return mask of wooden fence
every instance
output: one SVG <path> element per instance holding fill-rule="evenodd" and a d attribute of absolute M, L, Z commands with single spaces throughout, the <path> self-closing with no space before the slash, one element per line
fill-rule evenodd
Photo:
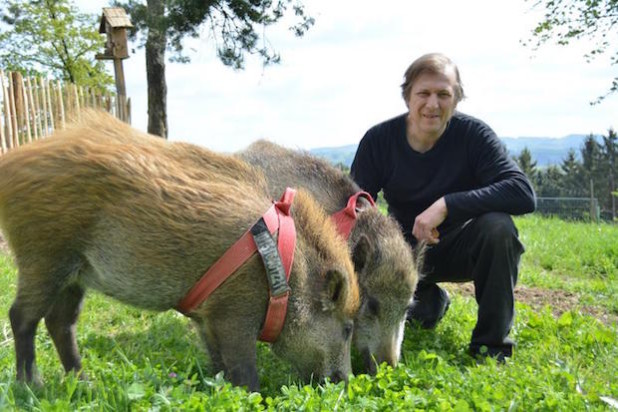
<path fill-rule="evenodd" d="M 4 72 L 0 70 L 0 149 L 0 155 L 11 149 L 34 140 L 40 139 L 52 134 L 54 130 L 63 128 L 68 121 L 79 115 L 79 110 L 86 107 L 102 109 L 126 121 L 130 123 L 130 100 L 121 103 L 115 95 L 110 93 L 102 94 L 95 90 L 75 85 L 71 83 L 32 77 L 24 77 L 18 72 Z M 121 113 L 127 113 L 126 118 L 122 118 Z"/>

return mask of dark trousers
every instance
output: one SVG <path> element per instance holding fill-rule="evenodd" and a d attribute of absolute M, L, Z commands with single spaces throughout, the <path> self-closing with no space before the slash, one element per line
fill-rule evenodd
<path fill-rule="evenodd" d="M 477 323 L 472 333 L 470 348 L 473 352 L 486 345 L 490 352 L 500 352 L 509 356 L 512 350 L 513 342 L 508 336 L 513 324 L 514 312 L 514 289 L 517 281 L 519 260 L 524 248 L 518 238 L 518 232 L 511 217 L 506 214 L 493 212 L 482 215 L 451 231 L 440 237 L 440 242 L 436 245 L 429 246 L 426 252 L 421 279 L 415 294 L 415 300 L 421 305 L 436 306 L 436 299 L 447 299 L 436 284 L 443 281 L 454 282 L 474 281 L 475 297 L 478 304 L 478 314 Z"/>

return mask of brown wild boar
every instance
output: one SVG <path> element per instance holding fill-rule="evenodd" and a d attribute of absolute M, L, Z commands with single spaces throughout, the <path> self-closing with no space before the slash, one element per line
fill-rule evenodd
<path fill-rule="evenodd" d="M 363 358 L 366 371 L 374 374 L 377 364 L 385 362 L 395 367 L 399 359 L 407 308 L 412 300 L 418 276 L 416 263 L 409 246 L 404 239 L 399 226 L 392 218 L 383 215 L 364 198 L 359 197 L 356 223 L 349 235 L 348 243 L 361 288 L 361 306 L 355 321 L 353 342 Z M 271 195 L 279 192 L 287 186 L 304 188 L 309 191 L 331 216 L 345 207 L 350 197 L 361 190 L 351 178 L 325 161 L 306 153 L 290 150 L 267 141 L 258 141 L 236 155 L 240 158 L 261 169 L 267 177 Z"/>
<path fill-rule="evenodd" d="M 0 226 L 13 253 L 19 276 L 16 297 L 9 314 L 15 341 L 17 379 L 40 383 L 35 364 L 35 335 L 38 322 L 43 318 L 66 371 L 81 371 L 82 365 L 76 342 L 75 328 L 86 288 L 92 288 L 125 303 L 149 310 L 162 311 L 174 308 L 214 262 L 273 205 L 262 174 L 234 157 L 220 155 L 190 144 L 170 142 L 141 133 L 106 114 L 85 112 L 82 121 L 47 139 L 28 144 L 0 157 Z M 349 350 L 353 319 L 358 308 L 358 284 L 346 247 L 329 218 L 307 192 L 298 191 L 290 212 L 296 226 L 296 244 L 289 283 L 289 300 L 284 325 L 272 348 L 274 352 L 294 364 L 303 376 L 328 377 L 334 380 L 346 379 L 351 370 Z M 258 255 L 252 256 L 203 303 L 187 314 L 195 323 L 206 344 L 215 370 L 223 370 L 231 382 L 257 391 L 256 344 L 269 302 L 269 291 L 264 266 Z"/>

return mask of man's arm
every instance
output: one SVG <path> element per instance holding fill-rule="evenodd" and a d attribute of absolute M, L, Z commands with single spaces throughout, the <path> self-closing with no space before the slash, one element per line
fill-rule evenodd
<path fill-rule="evenodd" d="M 448 212 L 444 197 L 441 197 L 429 207 L 415 218 L 414 226 L 412 232 L 415 238 L 419 241 L 425 241 L 429 244 L 437 244 L 439 241 L 439 233 L 436 228 L 446 219 Z"/>
<path fill-rule="evenodd" d="M 419 241 L 424 240 L 431 244 L 439 242 L 439 234 L 436 229 L 447 217 L 454 222 L 462 222 L 488 212 L 501 212 L 516 215 L 532 212 L 536 206 L 536 198 L 533 188 L 525 174 L 521 172 L 514 162 L 510 159 L 502 143 L 488 126 L 482 124 L 476 131 L 477 135 L 470 142 L 466 155 L 478 183 L 478 188 L 460 192 L 450 193 L 440 198 L 416 217 L 412 233 Z"/>
<path fill-rule="evenodd" d="M 470 140 L 467 156 L 476 178 L 479 183 L 477 188 L 472 190 L 448 194 L 444 197 L 449 217 L 457 221 L 464 221 L 488 212 L 502 212 L 514 215 L 529 213 L 536 209 L 536 197 L 530 181 L 509 156 L 503 144 L 489 127 L 485 126 L 478 129 L 479 136 Z"/>

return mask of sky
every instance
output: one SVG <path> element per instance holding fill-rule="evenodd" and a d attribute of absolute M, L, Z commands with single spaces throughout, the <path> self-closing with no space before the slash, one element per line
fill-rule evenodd
<path fill-rule="evenodd" d="M 289 21 L 265 29 L 266 38 L 281 55 L 281 64 L 264 68 L 258 58 L 248 57 L 245 71 L 236 71 L 223 65 L 216 56 L 214 43 L 207 34 L 187 44 L 191 64 L 167 63 L 169 140 L 191 142 L 220 152 L 232 152 L 242 149 L 257 139 L 267 139 L 291 148 L 306 149 L 357 144 L 367 129 L 376 124 L 406 111 L 400 88 L 405 70 L 417 57 L 430 52 L 443 52 L 458 65 L 467 98 L 459 104 L 458 110 L 484 120 L 502 137 L 563 137 L 570 134 L 606 134 L 610 127 L 618 130 L 618 94 L 612 95 L 599 105 L 592 106 L 588 103 L 608 91 L 617 68 L 610 65 L 609 56 L 602 56 L 587 64 L 583 56 L 591 45 L 583 41 L 566 46 L 545 45 L 536 51 L 522 44 L 542 17 L 542 10 L 533 8 L 533 0 L 434 0 L 430 2 L 407 0 L 386 0 L 379 2 L 356 0 L 303 0 L 307 13 L 315 18 L 315 25 L 302 37 L 296 37 L 287 29 Z M 132 45 L 136 53 L 124 61 L 127 93 L 132 103 L 132 125 L 145 132 L 147 123 L 147 89 L 144 51 Z M 99 13 L 108 2 L 97 0 L 77 0 L 76 4 L 82 12 Z"/>

